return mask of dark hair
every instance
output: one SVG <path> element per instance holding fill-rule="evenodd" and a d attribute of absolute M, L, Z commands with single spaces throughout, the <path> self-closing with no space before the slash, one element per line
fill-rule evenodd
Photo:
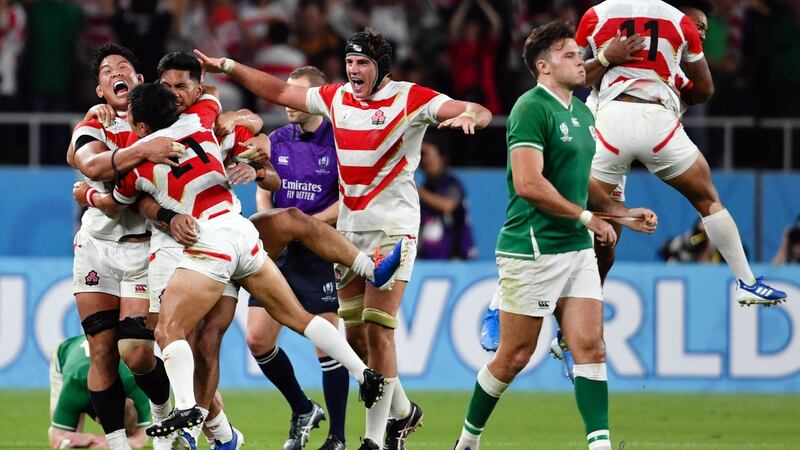
<path fill-rule="evenodd" d="M 178 51 L 169 53 L 162 57 L 157 66 L 157 72 L 159 79 L 165 71 L 169 70 L 188 71 L 191 79 L 199 82 L 201 80 L 202 68 L 200 63 L 196 56 L 190 53 L 182 51 Z"/>
<path fill-rule="evenodd" d="M 309 79 L 311 87 L 316 87 L 321 86 L 328 83 L 328 78 L 322 71 L 317 68 L 313 66 L 305 66 L 294 69 L 290 74 L 289 78 L 295 79 L 305 77 Z"/>
<path fill-rule="evenodd" d="M 291 31 L 289 25 L 285 21 L 281 20 L 270 21 L 267 36 L 271 45 L 281 44 L 285 44 L 288 42 Z"/>
<path fill-rule="evenodd" d="M 99 80 L 99 73 L 102 62 L 106 57 L 113 55 L 118 55 L 130 62 L 136 72 L 139 73 L 138 61 L 133 52 L 127 48 L 114 43 L 107 43 L 96 49 L 92 56 L 90 64 L 90 70 L 97 83 Z"/>
<path fill-rule="evenodd" d="M 367 26 L 363 31 L 356 32 L 347 42 L 345 46 L 345 55 L 352 53 L 363 55 L 375 62 L 377 69 L 377 74 L 373 89 L 374 90 L 391 71 L 391 67 L 393 51 L 391 44 L 382 34 L 375 32 Z"/>
<path fill-rule="evenodd" d="M 710 16 L 713 10 L 713 4 L 711 0 L 669 0 L 666 2 L 679 9 L 686 8 L 691 8 L 699 10 L 703 12 L 706 16 Z"/>
<path fill-rule="evenodd" d="M 554 45 L 567 39 L 574 38 L 575 31 L 573 25 L 561 19 L 557 19 L 534 29 L 525 41 L 523 52 L 523 58 L 526 65 L 536 79 L 538 76 L 538 72 L 536 68 L 536 60 L 546 57 Z"/>
<path fill-rule="evenodd" d="M 175 96 L 168 88 L 159 83 L 146 83 L 136 87 L 128 93 L 130 112 L 134 123 L 144 123 L 148 125 L 153 132 L 168 127 L 174 123 L 178 118 L 177 108 Z"/>

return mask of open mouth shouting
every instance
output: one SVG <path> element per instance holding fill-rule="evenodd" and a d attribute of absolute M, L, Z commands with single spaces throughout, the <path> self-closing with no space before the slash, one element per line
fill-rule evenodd
<path fill-rule="evenodd" d="M 351 76 L 350 79 L 351 83 L 354 93 L 358 94 L 362 94 L 366 92 L 367 88 L 365 82 L 362 78 L 355 76 Z"/>
<path fill-rule="evenodd" d="M 117 80 L 113 85 L 113 90 L 114 94 L 120 96 L 127 95 L 127 94 L 129 90 L 128 86 L 126 82 L 122 80 Z"/>

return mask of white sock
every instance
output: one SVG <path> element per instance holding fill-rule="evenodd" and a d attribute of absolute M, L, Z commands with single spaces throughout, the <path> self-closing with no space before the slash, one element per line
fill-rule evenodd
<path fill-rule="evenodd" d="M 194 370 L 194 360 L 191 348 L 186 340 L 177 340 L 167 345 L 163 350 L 163 358 L 165 369 L 168 375 L 173 391 L 175 399 L 175 407 L 182 410 L 191 408 L 196 405 L 193 380 Z"/>
<path fill-rule="evenodd" d="M 168 416 L 171 411 L 171 405 L 169 400 L 162 405 L 156 405 L 151 400 L 150 404 L 153 422 L 160 422 Z"/>
<path fill-rule="evenodd" d="M 351 268 L 354 272 L 370 281 L 374 281 L 374 272 L 375 264 L 373 260 L 368 256 L 364 253 L 359 251 L 355 259 Z"/>
<path fill-rule="evenodd" d="M 473 435 L 462 426 L 461 436 L 459 438 L 458 443 L 454 450 L 463 450 L 467 449 L 474 450 L 478 450 L 480 441 L 480 435 Z"/>
<path fill-rule="evenodd" d="M 612 447 L 609 430 L 597 430 L 587 435 L 588 446 L 589 450 L 611 450 Z"/>
<path fill-rule="evenodd" d="M 359 384 L 364 381 L 363 372 L 367 367 L 349 345 L 346 340 L 332 324 L 326 320 L 318 316 L 314 316 L 305 329 L 303 333 L 313 344 L 331 357 L 342 364 Z"/>
<path fill-rule="evenodd" d="M 380 446 L 383 446 L 383 440 L 387 425 L 394 391 L 398 380 L 397 378 L 389 378 L 385 378 L 384 393 L 380 400 L 369 409 L 366 410 L 366 425 L 365 438 L 368 438 Z"/>
<path fill-rule="evenodd" d="M 393 419 L 402 419 L 407 417 L 411 412 L 411 404 L 398 377 L 393 379 L 395 380 L 395 385 L 390 408 L 389 417 Z"/>
<path fill-rule="evenodd" d="M 712 243 L 719 251 L 736 277 L 745 283 L 751 285 L 755 283 L 755 278 L 752 273 L 743 248 L 737 226 L 727 209 L 723 209 L 719 211 L 702 218 L 706 233 Z"/>
<path fill-rule="evenodd" d="M 114 450 L 131 450 L 131 448 L 126 434 L 125 429 L 120 429 L 105 435 L 107 441 L 109 445 L 109 449 Z"/>
<path fill-rule="evenodd" d="M 215 439 L 222 443 L 226 443 L 233 439 L 233 435 L 231 426 L 224 412 L 225 411 L 220 411 L 218 415 L 212 419 L 207 419 L 205 425 L 211 431 Z"/>

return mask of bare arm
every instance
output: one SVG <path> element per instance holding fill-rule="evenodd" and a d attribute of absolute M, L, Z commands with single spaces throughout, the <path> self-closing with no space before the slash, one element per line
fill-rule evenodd
<path fill-rule="evenodd" d="M 185 149 L 181 146 L 173 146 L 173 142 L 170 138 L 159 137 L 146 141 L 140 141 L 127 148 L 123 148 L 113 152 L 102 142 L 96 140 L 86 143 L 74 151 L 73 162 L 75 167 L 88 178 L 95 181 L 111 181 L 115 179 L 115 175 L 112 165 L 112 155 L 118 171 L 124 173 L 134 168 L 144 161 L 149 160 L 155 163 L 166 164 L 173 166 L 179 165 L 168 158 L 181 156 Z"/>
<path fill-rule="evenodd" d="M 420 201 L 424 203 L 432 208 L 445 214 L 451 213 L 458 207 L 459 203 L 457 200 L 446 196 L 440 195 L 422 187 L 418 189 Z"/>
<path fill-rule="evenodd" d="M 278 78 L 247 66 L 241 63 L 223 58 L 210 58 L 195 48 L 194 53 L 200 60 L 205 70 L 214 73 L 223 72 L 223 63 L 234 66 L 226 72 L 229 76 L 255 95 L 267 101 L 301 111 L 308 112 L 306 101 L 306 93 L 308 89 L 304 87 L 289 85 L 284 81 Z"/>
<path fill-rule="evenodd" d="M 73 186 L 73 198 L 82 207 L 93 206 L 97 208 L 106 214 L 111 215 L 116 214 L 123 210 L 127 205 L 121 204 L 114 200 L 112 194 L 100 192 L 92 188 L 86 182 L 76 182 Z"/>
<path fill-rule="evenodd" d="M 227 111 L 219 114 L 215 123 L 215 134 L 218 136 L 223 136 L 235 131 L 235 126 L 242 126 L 253 134 L 258 134 L 263 126 L 263 121 L 261 117 L 247 109 L 241 109 L 236 111 Z"/>
<path fill-rule="evenodd" d="M 477 0 L 477 4 L 484 13 L 490 25 L 490 31 L 491 37 L 496 39 L 500 37 L 501 32 L 501 28 L 502 22 L 500 17 L 494 8 L 489 1 L 485 0 Z"/>
<path fill-rule="evenodd" d="M 256 197 L 255 199 L 256 203 L 257 211 L 263 211 L 273 209 L 274 205 L 272 201 L 272 192 L 263 188 L 259 186 L 256 192 Z"/>
<path fill-rule="evenodd" d="M 588 87 L 593 86 L 599 82 L 606 70 L 610 67 L 623 64 L 629 62 L 641 61 L 643 58 L 632 56 L 645 48 L 644 38 L 638 33 L 629 38 L 621 39 L 621 33 L 618 29 L 616 36 L 610 40 L 606 46 L 601 52 L 608 63 L 608 66 L 604 66 L 597 55 L 585 62 L 584 67 L 586 71 L 586 80 L 584 85 Z"/>
<path fill-rule="evenodd" d="M 706 102 L 714 94 L 714 86 L 710 71 L 705 56 L 697 61 L 683 64 L 684 71 L 693 84 L 693 88 L 683 91 L 682 97 L 690 104 L 698 104 Z"/>
<path fill-rule="evenodd" d="M 471 5 L 473 4 L 472 0 L 465 0 L 460 2 L 459 6 L 453 14 L 449 26 L 449 36 L 451 40 L 458 38 L 463 27 L 464 21 Z"/>
<path fill-rule="evenodd" d="M 437 119 L 441 122 L 438 128 L 462 128 L 465 134 L 474 134 L 474 128 L 480 129 L 484 128 L 491 122 L 492 114 L 489 110 L 480 104 L 457 100 L 448 100 L 441 105 L 437 113 Z"/>
<path fill-rule="evenodd" d="M 651 210 L 644 208 L 635 208 L 629 209 L 621 203 L 613 200 L 609 194 L 601 185 L 598 181 L 590 177 L 588 192 L 588 205 L 592 211 L 603 212 L 626 219 L 619 220 L 609 219 L 607 220 L 615 221 L 635 231 L 650 234 L 655 231 L 658 223 L 657 215 Z M 630 220 L 634 218 L 640 220 Z"/>
<path fill-rule="evenodd" d="M 103 436 L 88 433 L 67 431 L 53 427 L 48 428 L 48 435 L 50 447 L 55 449 L 68 448 L 88 448 L 92 446 L 96 446 L 106 441 Z"/>
<path fill-rule="evenodd" d="M 331 225 L 335 225 L 337 223 L 339 212 L 339 200 L 338 200 L 325 209 L 311 216 Z"/>
<path fill-rule="evenodd" d="M 531 147 L 517 147 L 510 154 L 512 168 L 513 184 L 515 190 L 518 195 L 532 204 L 539 210 L 551 215 L 578 221 L 581 214 L 584 210 L 581 206 L 575 204 L 564 198 L 550 182 L 543 175 L 544 157 L 542 152 Z M 598 240 L 605 245 L 613 245 L 616 241 L 616 236 L 610 224 L 595 216 L 585 226 L 595 234 Z"/>
<path fill-rule="evenodd" d="M 138 209 L 141 214 L 154 222 L 159 228 L 170 233 L 175 241 L 184 246 L 190 246 L 197 242 L 197 237 L 195 224 L 196 222 L 192 216 L 187 214 L 180 214 L 176 212 L 162 207 L 154 198 L 149 195 L 142 195 L 137 202 Z"/>

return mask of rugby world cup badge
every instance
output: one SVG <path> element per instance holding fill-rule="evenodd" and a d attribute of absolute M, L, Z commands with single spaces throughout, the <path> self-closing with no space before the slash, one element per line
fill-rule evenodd
<path fill-rule="evenodd" d="M 564 122 L 562 122 L 559 128 L 562 134 L 562 135 L 560 139 L 564 142 L 569 142 L 573 139 L 572 138 L 569 134 L 569 129 L 568 125 Z"/>

